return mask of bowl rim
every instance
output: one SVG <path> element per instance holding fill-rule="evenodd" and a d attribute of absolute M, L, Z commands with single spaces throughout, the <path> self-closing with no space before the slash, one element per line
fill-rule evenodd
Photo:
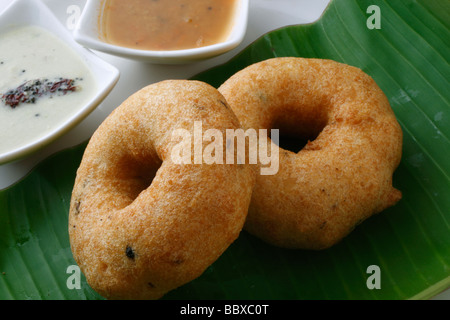
<path fill-rule="evenodd" d="M 141 60 L 153 60 L 157 61 L 168 60 L 166 61 L 184 60 L 199 59 L 218 55 L 226 52 L 238 46 L 242 41 L 246 33 L 248 21 L 249 0 L 238 0 L 234 21 L 234 26 L 230 33 L 230 36 L 224 41 L 214 44 L 202 47 L 176 50 L 145 50 L 129 48 L 108 43 L 100 39 L 98 27 L 98 16 L 106 0 L 87 0 L 80 17 L 73 32 L 74 39 L 79 43 L 89 48 L 110 54 L 127 58 L 133 58 Z"/>
<path fill-rule="evenodd" d="M 97 86 L 97 90 L 86 103 L 78 105 L 70 117 L 61 121 L 56 124 L 45 134 L 29 141 L 22 145 L 11 149 L 0 154 L 0 165 L 18 160 L 36 151 L 49 144 L 74 127 L 92 112 L 102 102 L 115 86 L 120 76 L 119 70 L 96 55 L 91 51 L 81 46 L 72 38 L 71 34 L 48 7 L 40 0 L 15 0 L 0 13 L 0 35 L 15 28 L 26 26 L 33 26 L 40 27 L 48 31 L 64 43 L 85 62 L 92 75 Z"/>

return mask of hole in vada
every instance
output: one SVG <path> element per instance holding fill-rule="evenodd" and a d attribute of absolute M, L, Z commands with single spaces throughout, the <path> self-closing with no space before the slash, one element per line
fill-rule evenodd
<path fill-rule="evenodd" d="M 272 129 L 279 129 L 279 141 L 278 146 L 282 149 L 297 153 L 303 149 L 309 141 L 315 140 L 326 126 L 328 120 L 327 115 L 322 111 L 326 108 L 317 108 L 315 112 L 306 112 L 300 115 L 298 112 L 287 111 L 282 114 L 278 115 L 272 125 Z"/>
<path fill-rule="evenodd" d="M 297 153 L 303 149 L 310 139 L 306 139 L 303 137 L 290 134 L 283 134 L 281 130 L 280 129 L 280 133 L 278 146 L 283 149 L 295 153 Z"/>
<path fill-rule="evenodd" d="M 139 195 L 143 191 L 147 189 L 152 183 L 162 163 L 162 161 L 158 159 L 134 157 L 127 156 L 122 158 L 119 162 L 118 168 L 119 176 L 119 183 L 116 183 L 116 187 L 121 189 L 119 190 L 128 200 L 125 205 L 131 204 Z"/>
<path fill-rule="evenodd" d="M 143 166 L 140 168 L 138 168 L 137 173 L 133 176 L 129 178 L 134 182 L 135 187 L 132 192 L 131 197 L 133 200 L 137 198 L 140 193 L 148 188 L 152 183 L 161 164 L 156 165 L 158 166 L 148 166 L 150 167 Z"/>

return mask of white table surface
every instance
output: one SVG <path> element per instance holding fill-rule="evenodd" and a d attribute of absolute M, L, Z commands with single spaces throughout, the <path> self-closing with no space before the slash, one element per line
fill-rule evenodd
<path fill-rule="evenodd" d="M 330 0 L 250 0 L 249 17 L 247 33 L 241 45 L 228 53 L 212 59 L 187 65 L 156 65 L 128 60 L 97 52 L 99 56 L 119 69 L 121 75 L 117 84 L 110 94 L 84 121 L 53 143 L 33 154 L 16 162 L 0 165 L 0 189 L 6 188 L 21 179 L 41 161 L 57 151 L 73 146 L 87 140 L 108 114 L 130 95 L 146 85 L 167 79 L 185 79 L 195 75 L 200 72 L 227 61 L 263 34 L 281 27 L 294 24 L 310 23 L 318 19 Z M 77 16 L 77 10 L 82 10 L 86 0 L 42 0 L 55 14 L 67 29 L 72 30 L 74 20 Z M 432 298 L 438 300 L 450 300 L 450 289 Z M 0 14 L 10 3 L 14 0 L 0 0 Z"/>

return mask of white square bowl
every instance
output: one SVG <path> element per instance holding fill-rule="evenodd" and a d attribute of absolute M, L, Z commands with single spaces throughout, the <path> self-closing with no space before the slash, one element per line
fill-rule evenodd
<path fill-rule="evenodd" d="M 237 5 L 233 19 L 233 26 L 229 36 L 225 41 L 211 45 L 197 48 L 178 50 L 157 51 L 147 50 L 140 50 L 113 45 L 102 40 L 99 23 L 103 14 L 105 5 L 105 0 L 87 0 L 86 4 L 74 32 L 74 39 L 79 43 L 89 48 L 125 58 L 154 63 L 167 64 L 173 64 L 188 63 L 214 57 L 229 51 L 238 46 L 242 41 L 245 35 L 247 27 L 249 0 L 237 0 Z"/>
<path fill-rule="evenodd" d="M 16 0 L 7 7 L 0 16 L 0 33 L 6 32 L 15 28 L 23 26 L 37 26 L 45 29 L 58 38 L 76 53 L 87 66 L 91 72 L 97 87 L 95 93 L 86 103 L 74 106 L 75 110 L 70 117 L 59 123 L 54 123 L 51 129 L 44 135 L 35 138 L 24 145 L 15 147 L 7 151 L 0 154 L 0 164 L 10 162 L 23 157 L 45 146 L 59 137 L 80 122 L 87 116 L 100 104 L 113 88 L 119 79 L 119 70 L 104 61 L 88 49 L 84 48 L 74 41 L 71 34 L 60 22 L 54 15 L 48 7 L 39 0 Z M 0 140 L 1 138 L 1 127 L 0 129 Z"/>

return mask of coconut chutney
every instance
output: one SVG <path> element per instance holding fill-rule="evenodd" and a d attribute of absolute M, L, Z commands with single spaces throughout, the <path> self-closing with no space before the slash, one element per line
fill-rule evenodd
<path fill-rule="evenodd" d="M 84 105 L 94 96 L 96 85 L 94 78 L 84 61 L 67 45 L 47 30 L 37 26 L 20 26 L 0 33 L 0 154 L 24 147 L 46 136 L 78 112 L 80 107 Z"/>

